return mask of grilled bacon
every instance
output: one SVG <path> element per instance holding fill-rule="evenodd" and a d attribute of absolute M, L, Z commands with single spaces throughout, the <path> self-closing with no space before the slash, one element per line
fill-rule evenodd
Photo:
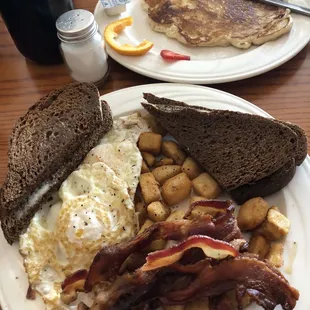
<path fill-rule="evenodd" d="M 212 200 L 204 199 L 206 200 L 202 200 L 196 201 L 192 203 L 191 204 L 189 209 L 184 216 L 185 219 L 189 218 L 192 212 L 197 206 L 215 209 L 216 210 L 221 213 L 226 213 L 226 211 L 233 211 L 235 208 L 233 201 L 229 200 Z"/>
<path fill-rule="evenodd" d="M 89 310 L 116 310 L 139 309 L 153 309 L 159 302 L 169 305 L 175 305 L 184 304 L 197 298 L 210 298 L 210 305 L 212 310 L 219 310 L 230 309 L 225 294 L 229 291 L 235 290 L 237 306 L 242 310 L 242 297 L 246 292 L 251 300 L 255 301 L 266 310 L 273 310 L 277 305 L 281 305 L 284 310 L 293 310 L 299 297 L 299 292 L 291 286 L 281 273 L 267 262 L 260 260 L 254 255 L 240 253 L 246 250 L 247 244 L 244 239 L 233 215 L 234 207 L 231 201 L 208 201 L 204 203 L 200 201 L 198 205 L 218 208 L 227 212 L 218 212 L 215 218 L 207 215 L 198 218 L 169 222 L 157 222 L 128 242 L 104 247 L 96 256 L 87 275 L 84 287 L 86 292 L 93 290 L 95 294 L 95 300 Z M 159 239 L 181 241 L 177 246 L 149 254 L 145 264 L 131 273 L 120 274 L 120 268 L 124 262 L 131 254 L 140 252 L 152 242 Z M 86 272 L 81 272 L 68 278 L 64 284 L 64 288 L 72 286 L 74 281 L 85 279 Z M 185 217 L 189 217 L 195 205 L 191 206 Z M 214 257 L 220 258 L 223 260 L 215 260 Z M 218 251 L 212 253 L 212 249 Z"/>
<path fill-rule="evenodd" d="M 183 240 L 189 236 L 199 234 L 211 236 L 215 234 L 215 226 L 210 216 L 205 216 L 198 219 L 192 220 L 184 220 L 168 222 L 157 222 L 140 234 L 138 235 L 130 241 L 111 246 L 104 247 L 95 257 L 89 271 L 85 284 L 85 291 L 89 292 L 96 283 L 103 281 L 113 280 L 118 273 L 121 266 L 130 254 L 141 250 L 150 244 L 152 241 L 160 239 L 169 240 Z"/>
<path fill-rule="evenodd" d="M 170 265 L 180 260 L 183 256 L 184 252 L 192 248 L 201 248 L 207 257 L 217 259 L 221 259 L 225 258 L 229 256 L 234 257 L 238 256 L 239 254 L 229 243 L 214 239 L 207 236 L 197 235 L 188 238 L 184 241 L 172 247 L 160 251 L 156 251 L 148 255 L 146 259 L 147 262 L 141 267 L 141 271 L 147 271 L 151 270 L 156 269 Z"/>
<path fill-rule="evenodd" d="M 84 287 L 86 292 L 91 291 L 94 285 L 101 281 L 112 281 L 117 275 L 121 266 L 130 254 L 140 251 L 149 245 L 152 241 L 160 239 L 181 241 L 192 235 L 206 235 L 213 238 L 229 242 L 235 239 L 241 239 L 243 238 L 240 230 L 237 225 L 236 219 L 233 215 L 234 205 L 229 201 L 214 201 L 214 205 L 218 205 L 227 208 L 227 212 L 214 218 L 207 215 L 191 220 L 184 219 L 184 220 L 168 222 L 157 222 L 143 232 L 138 235 L 130 241 L 111 246 L 104 247 L 95 257 L 89 271 Z M 208 201 L 209 205 L 213 201 Z"/>
<path fill-rule="evenodd" d="M 186 289 L 167 293 L 161 300 L 165 303 L 170 304 L 178 304 L 187 302 L 195 298 L 215 296 L 219 295 L 236 288 L 240 285 L 244 287 L 250 292 L 256 291 L 262 299 L 260 303 L 266 310 L 270 309 L 268 305 L 272 304 L 276 305 L 280 305 L 286 310 L 290 310 L 294 308 L 299 297 L 299 292 L 288 284 L 286 280 L 279 276 L 277 271 L 269 265 L 262 261 L 252 256 L 247 255 L 243 255 L 233 259 L 222 261 L 217 265 L 213 266 L 208 266 L 199 273 L 196 278 Z"/>
<path fill-rule="evenodd" d="M 95 299 L 94 304 L 90 309 L 95 310 L 99 309 L 101 310 L 128 309 L 138 301 L 144 294 L 148 294 L 148 298 L 158 298 L 165 304 L 183 304 L 194 299 L 213 297 L 217 296 L 239 287 L 244 287 L 254 300 L 266 310 L 271 310 L 276 305 L 281 305 L 284 310 L 293 310 L 299 297 L 298 291 L 289 285 L 274 269 L 264 262 L 253 256 L 245 255 L 240 255 L 239 257 L 221 261 L 216 265 L 211 266 L 206 259 L 204 268 L 200 268 L 196 275 L 185 289 L 177 290 L 166 292 L 162 296 L 157 294 L 161 291 L 157 288 L 161 285 L 162 279 L 161 274 L 165 272 L 165 268 L 144 272 L 140 269 L 131 274 L 125 274 L 119 277 L 113 282 L 108 290 L 104 290 L 100 292 Z M 184 277 L 186 269 L 186 266 L 184 266 L 183 272 L 178 271 L 178 277 Z"/>

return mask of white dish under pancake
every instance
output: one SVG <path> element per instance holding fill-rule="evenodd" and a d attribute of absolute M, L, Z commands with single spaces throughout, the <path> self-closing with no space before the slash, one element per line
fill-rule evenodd
<path fill-rule="evenodd" d="M 143 39 L 148 39 L 154 43 L 154 47 L 146 55 L 138 57 L 122 56 L 107 46 L 108 54 L 117 62 L 131 70 L 143 75 L 160 80 L 170 82 L 197 84 L 213 84 L 240 80 L 261 74 L 277 67 L 286 62 L 296 55 L 310 41 L 310 18 L 301 15 L 293 14 L 294 23 L 291 31 L 278 39 L 247 50 L 242 50 L 232 47 L 187 47 L 176 40 L 169 38 L 164 34 L 153 31 L 149 25 L 147 13 L 142 9 L 140 0 L 131 0 L 131 3 L 127 5 L 127 10 L 119 16 L 114 16 L 110 17 L 106 15 L 100 2 L 98 1 L 94 14 L 100 30 L 102 32 L 107 24 L 117 19 L 129 16 L 133 16 L 134 22 L 131 27 L 127 27 L 118 40 L 122 43 L 130 43 L 136 45 L 140 43 Z M 192 61 L 165 62 L 160 56 L 160 52 L 163 48 L 179 53 L 192 56 Z M 294 3 L 302 5 L 306 7 L 310 7 L 310 0 L 293 0 Z"/>
<path fill-rule="evenodd" d="M 266 199 L 269 203 L 279 206 L 281 210 L 291 221 L 291 230 L 285 241 L 285 265 L 281 270 L 293 286 L 300 290 L 300 299 L 297 304 L 296 310 L 303 310 L 310 309 L 310 296 L 308 292 L 309 285 L 307 276 L 310 272 L 309 260 L 310 256 L 310 227 L 307 222 L 310 217 L 309 201 L 310 197 L 310 160 L 308 156 L 303 164 L 299 167 L 293 180 L 282 190 Z M 205 87 L 176 84 L 153 84 L 123 89 L 101 97 L 110 104 L 114 117 L 129 115 L 136 111 L 142 110 L 140 103 L 143 99 L 142 92 L 151 92 L 157 96 L 162 96 L 196 105 L 204 106 L 209 108 L 226 109 L 261 115 L 268 117 L 267 113 L 247 101 L 224 92 Z M 0 235 L 0 304 L 4 310 L 43 310 L 44 306 L 39 297 L 34 301 L 26 300 L 25 296 L 28 288 L 27 276 L 24 270 L 22 260 L 16 245 L 12 246 L 8 245 L 1 230 Z M 293 261 L 291 274 L 286 272 L 292 252 L 293 242 L 297 243 L 296 257 Z M 261 308 L 253 304 L 249 309 L 252 310 Z"/>

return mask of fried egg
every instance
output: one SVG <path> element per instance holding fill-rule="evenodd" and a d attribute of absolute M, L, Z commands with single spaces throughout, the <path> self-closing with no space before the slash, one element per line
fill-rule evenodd
<path fill-rule="evenodd" d="M 83 162 L 90 164 L 97 162 L 103 162 L 109 166 L 116 174 L 119 178 L 127 183 L 130 196 L 133 201 L 139 181 L 139 176 L 141 171 L 142 159 L 140 152 L 137 146 L 137 142 L 140 134 L 143 132 L 150 131 L 150 128 L 147 122 L 141 117 L 139 113 L 135 113 L 126 117 L 121 117 L 117 120 L 114 121 L 113 128 L 104 136 L 99 145 L 92 149 Z"/>
<path fill-rule="evenodd" d="M 94 256 L 103 246 L 126 240 L 134 236 L 138 228 L 138 223 L 133 203 L 129 196 L 126 183 L 117 177 L 113 170 L 101 161 L 93 164 L 83 164 L 79 170 L 73 172 L 62 185 L 59 191 L 59 195 L 63 202 L 63 205 L 59 213 L 55 231 L 61 244 L 66 252 L 66 256 L 69 261 L 70 269 L 70 273 L 79 269 L 88 269 Z"/>
<path fill-rule="evenodd" d="M 106 164 L 111 167 L 118 177 L 126 182 L 128 187 L 128 191 L 132 200 L 134 199 L 135 192 L 139 182 L 139 177 L 141 169 L 142 162 L 142 158 L 138 148 L 137 148 L 136 144 L 130 141 L 122 141 L 124 142 L 110 143 L 99 145 L 92 150 L 87 156 L 84 161 L 84 163 L 91 164 L 98 162 L 102 162 Z"/>
<path fill-rule="evenodd" d="M 82 164 L 64 181 L 59 190 L 54 196 L 53 200 L 43 205 L 33 218 L 25 234 L 20 237 L 20 251 L 24 258 L 24 264 L 30 283 L 41 295 L 48 310 L 69 309 L 71 308 L 60 301 L 61 283 L 71 273 L 81 269 L 88 269 L 96 253 L 104 246 L 128 240 L 134 236 L 139 228 L 133 202 L 142 165 L 142 157 L 136 145 L 140 133 L 151 130 L 146 122 L 139 114 L 135 114 L 115 120 L 113 127 L 92 151 L 86 157 Z"/>
<path fill-rule="evenodd" d="M 113 124 L 113 128 L 104 136 L 100 142 L 100 144 L 111 143 L 126 141 L 130 141 L 134 143 L 137 143 L 139 137 L 142 132 L 152 131 L 150 127 L 146 120 L 142 117 L 141 117 L 140 113 L 132 113 L 134 114 L 124 117 L 120 117 L 116 120 L 115 120 Z"/>

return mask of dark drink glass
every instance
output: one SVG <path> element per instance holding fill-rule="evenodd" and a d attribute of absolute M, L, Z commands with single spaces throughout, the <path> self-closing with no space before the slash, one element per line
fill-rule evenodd
<path fill-rule="evenodd" d="M 73 10 L 73 5 L 72 0 L 0 0 L 0 11 L 3 19 L 11 36 L 14 41 L 17 48 L 23 56 L 32 61 L 41 64 L 57 64 L 63 62 L 59 47 L 59 42 L 56 29 L 55 22 L 60 15 L 69 10 Z"/>

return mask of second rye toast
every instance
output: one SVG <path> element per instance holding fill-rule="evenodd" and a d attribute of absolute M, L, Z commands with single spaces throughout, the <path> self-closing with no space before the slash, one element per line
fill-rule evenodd
<path fill-rule="evenodd" d="M 241 203 L 252 197 L 261 196 L 266 196 L 281 189 L 293 178 L 296 165 L 300 165 L 307 155 L 307 141 L 303 130 L 296 125 L 262 117 L 238 112 L 215 110 L 194 106 L 190 106 L 185 103 L 164 98 L 159 98 L 151 94 L 143 94 L 148 103 L 141 103 L 146 110 L 156 118 L 174 137 L 181 145 L 187 149 L 189 154 L 199 162 L 220 184 L 232 197 L 236 202 Z"/>

